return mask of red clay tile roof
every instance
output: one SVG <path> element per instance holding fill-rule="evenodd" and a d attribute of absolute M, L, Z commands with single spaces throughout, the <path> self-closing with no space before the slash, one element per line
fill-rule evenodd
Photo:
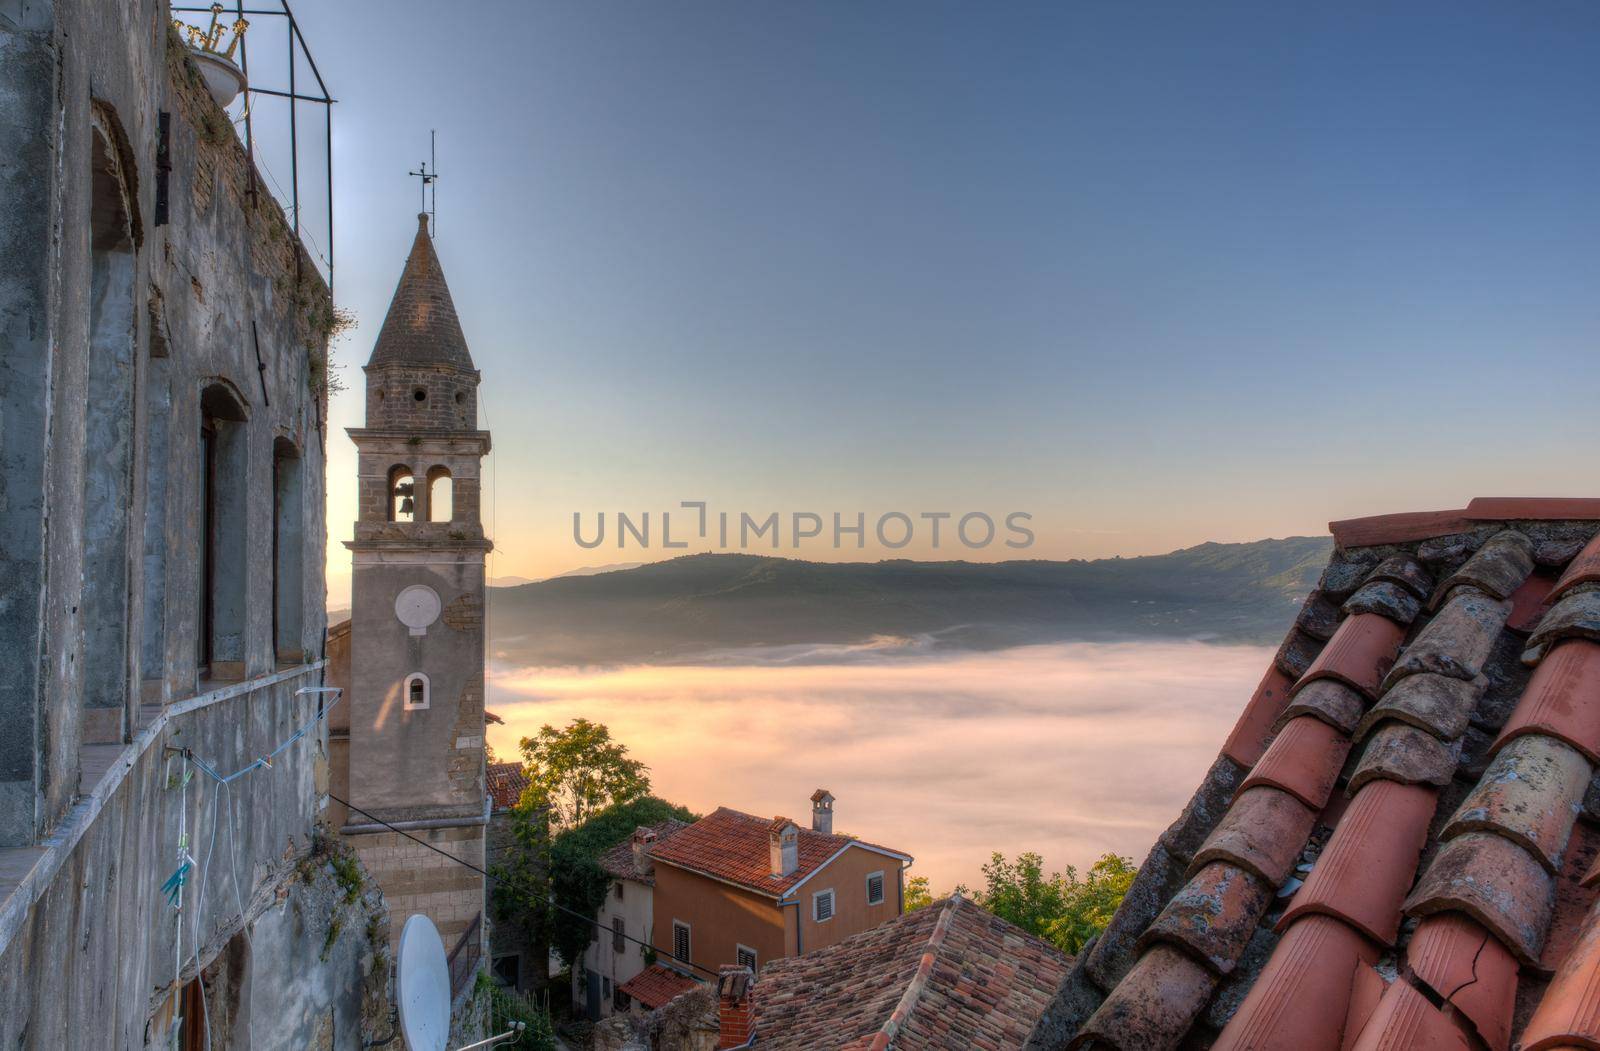
<path fill-rule="evenodd" d="M 1475 500 L 1462 510 L 1332 523 L 1338 547 L 1190 806 L 1156 842 L 1112 923 L 1078 961 L 1034 1033 L 1030 1048 L 1247 1051 L 1401 1051 L 1408 1048 L 1520 1049 L 1600 1048 L 1600 884 L 1585 877 L 1600 855 L 1600 500 Z"/>
<path fill-rule="evenodd" d="M 512 762 L 486 764 L 487 789 L 494 802 L 494 810 L 506 810 L 516 806 L 528 784 L 528 780 L 520 763 Z"/>
<path fill-rule="evenodd" d="M 788 822 L 788 818 L 764 819 L 722 807 L 677 833 L 667 843 L 658 843 L 652 855 L 657 860 L 735 884 L 772 897 L 783 897 L 847 846 L 856 845 L 910 862 L 910 855 L 841 835 L 827 835 L 799 826 L 797 871 L 786 877 L 772 876 L 768 833 Z"/>
<path fill-rule="evenodd" d="M 659 964 L 652 964 L 621 986 L 621 990 L 649 1010 L 660 1008 L 679 996 L 698 987 L 701 983 L 693 978 Z"/>
<path fill-rule="evenodd" d="M 634 863 L 632 838 L 631 836 L 600 855 L 598 863 L 602 870 L 616 879 L 627 879 L 653 886 L 655 882 L 653 860 L 649 861 L 643 873 L 638 872 Z M 645 828 L 656 835 L 656 845 L 658 846 L 686 827 L 688 823 L 670 818 Z"/>
<path fill-rule="evenodd" d="M 904 915 L 824 949 L 767 963 L 753 987 L 752 1008 L 756 1047 L 766 1051 L 858 1051 L 871 1048 L 937 1049 L 1020 1048 L 1072 962 L 1058 950 L 955 895 L 926 908 Z"/>

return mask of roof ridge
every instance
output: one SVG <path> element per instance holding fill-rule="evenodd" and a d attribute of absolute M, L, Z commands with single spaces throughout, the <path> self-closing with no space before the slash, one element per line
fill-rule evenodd
<path fill-rule="evenodd" d="M 906 1023 L 926 988 L 935 962 L 963 898 L 959 892 L 955 892 L 947 899 L 927 943 L 915 973 L 890 1016 L 884 1023 L 869 1045 L 870 1051 L 885 1051 Z"/>

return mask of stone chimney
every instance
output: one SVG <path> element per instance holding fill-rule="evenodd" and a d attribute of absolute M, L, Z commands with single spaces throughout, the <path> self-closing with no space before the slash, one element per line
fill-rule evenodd
<path fill-rule="evenodd" d="M 791 875 L 798 869 L 798 827 L 791 819 L 780 816 L 773 819 L 769 827 L 769 847 L 770 871 L 773 876 L 783 877 Z"/>
<path fill-rule="evenodd" d="M 812 807 L 812 827 L 815 832 L 831 835 L 833 831 L 833 805 L 835 797 L 824 788 L 819 788 L 811 795 Z"/>
<path fill-rule="evenodd" d="M 650 851 L 657 839 L 656 831 L 643 826 L 638 826 L 632 836 L 632 850 L 633 868 L 635 873 L 641 875 L 647 874 L 651 869 Z"/>
<path fill-rule="evenodd" d="M 718 985 L 719 1003 L 718 1007 L 719 1037 L 717 1047 L 722 1050 L 747 1046 L 753 1035 L 752 1000 L 751 993 L 754 977 L 749 967 L 723 965 L 720 970 Z"/>

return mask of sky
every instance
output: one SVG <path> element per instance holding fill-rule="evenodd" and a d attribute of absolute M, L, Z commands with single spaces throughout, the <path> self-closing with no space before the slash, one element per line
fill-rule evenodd
<path fill-rule="evenodd" d="M 1592 412 L 1600 332 L 1600 6 L 1589 3 L 1061 4 L 634 2 L 435 4 L 343 1 L 298 5 L 302 28 L 334 97 L 336 295 L 359 325 L 335 350 L 350 390 L 334 400 L 329 465 L 329 602 L 347 596 L 356 461 L 342 427 L 360 425 L 362 373 L 416 226 L 418 165 L 438 129 L 438 249 L 482 380 L 482 424 L 494 432 L 484 517 L 498 548 L 490 574 L 542 578 L 580 566 L 661 558 L 659 514 L 694 500 L 727 512 L 868 515 L 864 547 L 791 546 L 786 520 L 778 554 L 825 558 L 1096 557 L 1158 552 L 1205 541 L 1323 533 L 1330 518 L 1459 506 L 1473 496 L 1592 492 Z M 921 512 L 1030 514 L 1031 548 L 931 546 Z M 615 547 L 616 512 L 653 513 L 655 548 Z M 870 523 L 895 510 L 920 527 L 902 549 L 878 544 Z M 614 527 L 599 549 L 573 543 L 574 512 L 589 533 L 603 510 Z M 273 87 L 265 37 L 253 57 L 256 84 Z M 312 136 L 301 167 L 320 173 L 320 140 Z M 288 161 L 262 147 L 280 184 Z M 304 213 L 322 241 L 318 203 Z"/>

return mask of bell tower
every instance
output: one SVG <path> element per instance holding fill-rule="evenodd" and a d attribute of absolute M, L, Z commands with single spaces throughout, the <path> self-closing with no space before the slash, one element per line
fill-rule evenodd
<path fill-rule="evenodd" d="M 476 425 L 479 380 L 423 213 L 407 261 L 366 368 L 366 426 L 348 430 L 358 450 L 359 514 L 352 541 L 353 581 L 349 663 L 348 798 L 352 805 L 482 868 L 486 817 L 484 713 L 485 559 L 493 544 L 484 535 L 480 512 L 480 467 L 491 437 Z M 450 949 L 482 928 L 483 879 L 462 866 L 441 865 L 426 849 L 354 810 L 345 815 L 343 830 L 383 887 L 393 912 L 391 932 L 396 939 L 410 913 L 428 913 Z"/>

